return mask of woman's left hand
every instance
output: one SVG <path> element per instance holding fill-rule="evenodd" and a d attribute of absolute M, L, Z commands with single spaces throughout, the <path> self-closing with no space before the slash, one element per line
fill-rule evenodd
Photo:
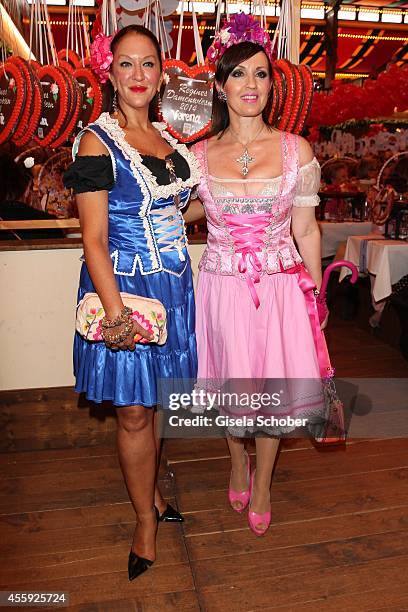
<path fill-rule="evenodd" d="M 327 324 L 329 313 L 325 297 L 325 295 L 323 295 L 319 294 L 316 298 L 316 303 L 319 320 L 320 326 L 321 324 L 321 330 L 325 328 Z"/>
<path fill-rule="evenodd" d="M 320 328 L 321 326 L 321 330 L 324 330 L 326 328 L 328 321 L 329 317 L 329 313 L 328 311 L 324 319 L 321 323 Z"/>

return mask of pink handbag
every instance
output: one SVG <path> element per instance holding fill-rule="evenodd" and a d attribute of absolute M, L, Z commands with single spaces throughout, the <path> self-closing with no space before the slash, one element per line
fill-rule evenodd
<path fill-rule="evenodd" d="M 167 322 L 166 311 L 162 303 L 158 300 L 121 292 L 120 294 L 124 305 L 130 307 L 133 312 L 133 319 L 148 331 L 153 332 L 153 339 L 149 341 L 138 334 L 135 337 L 135 342 L 143 344 L 152 343 L 163 345 L 167 339 Z M 97 293 L 86 293 L 78 305 L 76 317 L 76 331 L 85 339 L 92 342 L 104 341 L 101 334 L 101 322 L 105 314 L 103 307 Z"/>

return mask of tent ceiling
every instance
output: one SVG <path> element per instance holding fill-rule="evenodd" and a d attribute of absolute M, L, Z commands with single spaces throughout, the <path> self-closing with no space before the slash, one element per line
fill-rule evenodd
<path fill-rule="evenodd" d="M 393 9 L 408 9 L 408 0 L 342 0 L 343 5 L 358 5 L 366 7 L 368 6 L 373 7 L 379 7 Z"/>

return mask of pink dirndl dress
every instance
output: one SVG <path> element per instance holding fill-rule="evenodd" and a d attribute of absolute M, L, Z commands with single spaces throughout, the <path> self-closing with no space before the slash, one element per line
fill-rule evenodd
<path fill-rule="evenodd" d="M 273 407 L 258 406 L 255 410 L 257 416 L 264 415 L 264 419 L 253 419 L 254 409 L 244 409 L 240 406 L 219 406 L 220 411 L 233 417 L 250 416 L 243 424 L 227 426 L 230 434 L 240 436 L 261 433 L 278 435 L 292 431 L 296 427 L 274 423 L 266 416 L 304 418 L 317 423 L 327 417 L 327 403 L 321 382 L 331 369 L 323 334 L 318 321 L 313 282 L 304 267 L 290 233 L 292 206 L 316 206 L 319 202 L 320 168 L 316 159 L 299 168 L 297 136 L 282 131 L 281 138 L 283 167 L 281 176 L 273 179 L 222 179 L 209 175 L 207 159 L 207 141 L 194 145 L 193 150 L 201 165 L 202 177 L 197 193 L 206 211 L 208 230 L 207 246 L 200 262 L 196 296 L 196 330 L 198 353 L 198 374 L 197 387 L 215 392 L 224 389 L 250 393 L 278 390 L 282 401 Z"/>

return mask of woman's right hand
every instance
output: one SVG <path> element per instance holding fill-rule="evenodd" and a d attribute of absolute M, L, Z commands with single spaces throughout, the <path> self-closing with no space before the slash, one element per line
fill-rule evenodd
<path fill-rule="evenodd" d="M 133 329 L 123 341 L 119 343 L 111 342 L 109 340 L 110 335 L 120 333 L 124 330 L 125 323 L 121 323 L 121 324 L 112 328 L 106 329 L 104 332 L 105 343 L 106 347 L 114 351 L 119 350 L 127 350 L 134 351 L 136 343 L 135 340 L 135 336 L 138 335 L 144 338 L 149 341 L 151 341 L 153 337 L 152 333 L 148 331 L 135 321 L 133 321 Z"/>

